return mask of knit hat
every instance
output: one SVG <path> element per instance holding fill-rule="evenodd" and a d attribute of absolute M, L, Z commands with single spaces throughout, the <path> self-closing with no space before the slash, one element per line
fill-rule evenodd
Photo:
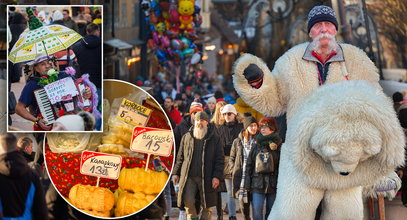
<path fill-rule="evenodd" d="M 63 15 L 61 11 L 59 10 L 55 10 L 52 17 L 53 21 L 61 20 L 63 19 Z"/>
<path fill-rule="evenodd" d="M 308 34 L 313 25 L 319 22 L 326 21 L 330 22 L 335 25 L 337 31 L 338 29 L 338 24 L 335 11 L 330 7 L 329 6 L 319 5 L 320 6 L 316 6 L 311 9 L 308 15 Z"/>
<path fill-rule="evenodd" d="M 200 111 L 196 113 L 194 119 L 194 120 L 198 121 L 196 120 L 204 120 L 208 122 L 209 122 L 209 118 L 207 114 L 207 113 L 204 112 L 204 111 Z"/>
<path fill-rule="evenodd" d="M 245 131 L 249 126 L 251 125 L 249 124 L 256 123 L 257 123 L 257 120 L 252 116 L 250 112 L 246 112 L 245 114 L 244 112 L 243 126 Z"/>
<path fill-rule="evenodd" d="M 17 149 L 17 139 L 15 135 L 11 134 L 9 134 L 5 133 L 0 136 L 0 155 L 3 154 L 14 151 L 18 150 Z"/>
<path fill-rule="evenodd" d="M 193 112 L 202 112 L 203 110 L 202 104 L 198 102 L 195 102 L 195 101 L 191 103 L 189 112 L 190 112 L 191 115 Z"/>
<path fill-rule="evenodd" d="M 215 103 L 216 105 L 216 101 L 215 97 L 211 96 L 213 97 L 210 97 L 207 101 L 207 103 Z"/>
<path fill-rule="evenodd" d="M 221 114 L 230 113 L 228 112 L 233 113 L 236 115 L 237 115 L 237 112 L 234 106 L 230 104 L 226 104 L 228 105 L 223 106 L 220 111 L 221 111 Z"/>
<path fill-rule="evenodd" d="M 260 127 L 265 126 L 269 127 L 270 129 L 274 131 L 278 131 L 278 127 L 276 121 L 273 117 L 266 117 L 262 118 L 259 122 L 259 125 Z"/>

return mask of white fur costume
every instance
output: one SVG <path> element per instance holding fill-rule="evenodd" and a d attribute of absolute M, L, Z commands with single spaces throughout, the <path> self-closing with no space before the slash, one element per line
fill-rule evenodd
<path fill-rule="evenodd" d="M 236 62 L 234 79 L 235 87 L 245 102 L 265 115 L 278 115 L 287 111 L 288 126 L 286 141 L 281 149 L 280 166 L 276 200 L 268 219 L 285 220 L 314 220 L 316 210 L 321 200 L 323 205 L 322 219 L 333 220 L 338 219 L 363 219 L 362 186 L 369 185 L 388 175 L 404 161 L 404 136 L 390 101 L 382 92 L 377 82 L 379 77 L 373 64 L 362 51 L 350 45 L 341 45 L 343 49 L 350 81 L 346 81 L 341 63 L 331 63 L 325 86 L 318 86 L 318 77 L 315 63 L 301 60 L 307 44 L 303 44 L 293 48 L 280 58 L 277 62 L 272 75 L 265 64 L 258 58 L 250 55 L 245 55 Z M 244 69 L 251 63 L 257 64 L 265 73 L 263 86 L 256 90 L 249 85 L 243 75 Z M 351 80 L 365 80 L 369 82 L 355 81 Z"/>

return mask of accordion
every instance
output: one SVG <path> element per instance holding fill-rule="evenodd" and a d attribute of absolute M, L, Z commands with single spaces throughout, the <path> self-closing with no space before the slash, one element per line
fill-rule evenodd
<path fill-rule="evenodd" d="M 63 101 L 51 102 L 49 95 L 45 88 L 38 89 L 34 91 L 34 95 L 38 105 L 40 112 L 44 119 L 47 123 L 49 125 L 53 124 L 59 116 L 58 117 L 58 113 L 62 108 L 66 112 L 70 112 L 74 115 L 78 109 L 81 108 L 81 110 L 90 111 L 92 109 L 91 105 L 91 101 L 82 97 L 85 89 L 85 86 L 80 79 L 75 81 L 75 86 L 76 90 L 72 94 L 72 102 L 68 103 L 64 103 Z"/>

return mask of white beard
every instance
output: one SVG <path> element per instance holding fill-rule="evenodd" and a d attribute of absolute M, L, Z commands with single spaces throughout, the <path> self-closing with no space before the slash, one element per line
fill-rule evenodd
<path fill-rule="evenodd" d="M 208 128 L 207 126 L 198 125 L 194 127 L 193 132 L 193 136 L 197 139 L 201 140 L 202 139 L 206 136 Z"/>
<path fill-rule="evenodd" d="M 325 37 L 329 39 L 328 48 L 328 50 L 326 54 L 327 55 L 333 52 L 334 51 L 336 51 L 336 40 L 334 36 L 329 34 L 328 34 L 324 33 L 326 34 L 321 34 L 316 37 L 311 43 L 311 49 L 317 53 L 320 54 L 322 53 L 322 47 L 321 49 L 320 39 Z"/>

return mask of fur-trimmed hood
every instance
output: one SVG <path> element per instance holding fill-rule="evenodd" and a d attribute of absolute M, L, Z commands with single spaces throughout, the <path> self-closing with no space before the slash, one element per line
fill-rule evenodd
<path fill-rule="evenodd" d="M 289 159 L 303 180 L 312 187 L 337 190 L 356 186 L 372 184 L 381 177 L 389 175 L 398 166 L 404 164 L 404 151 L 405 139 L 403 131 L 398 121 L 390 99 L 381 92 L 372 87 L 369 83 L 362 81 L 346 81 L 319 87 L 304 100 L 288 124 L 287 137 L 284 149 L 290 155 Z M 337 169 L 348 169 L 347 166 L 356 161 L 357 166 L 349 169 L 349 175 L 340 175 Z M 341 162 L 340 168 L 334 166 Z M 355 153 L 361 157 L 355 157 Z"/>

